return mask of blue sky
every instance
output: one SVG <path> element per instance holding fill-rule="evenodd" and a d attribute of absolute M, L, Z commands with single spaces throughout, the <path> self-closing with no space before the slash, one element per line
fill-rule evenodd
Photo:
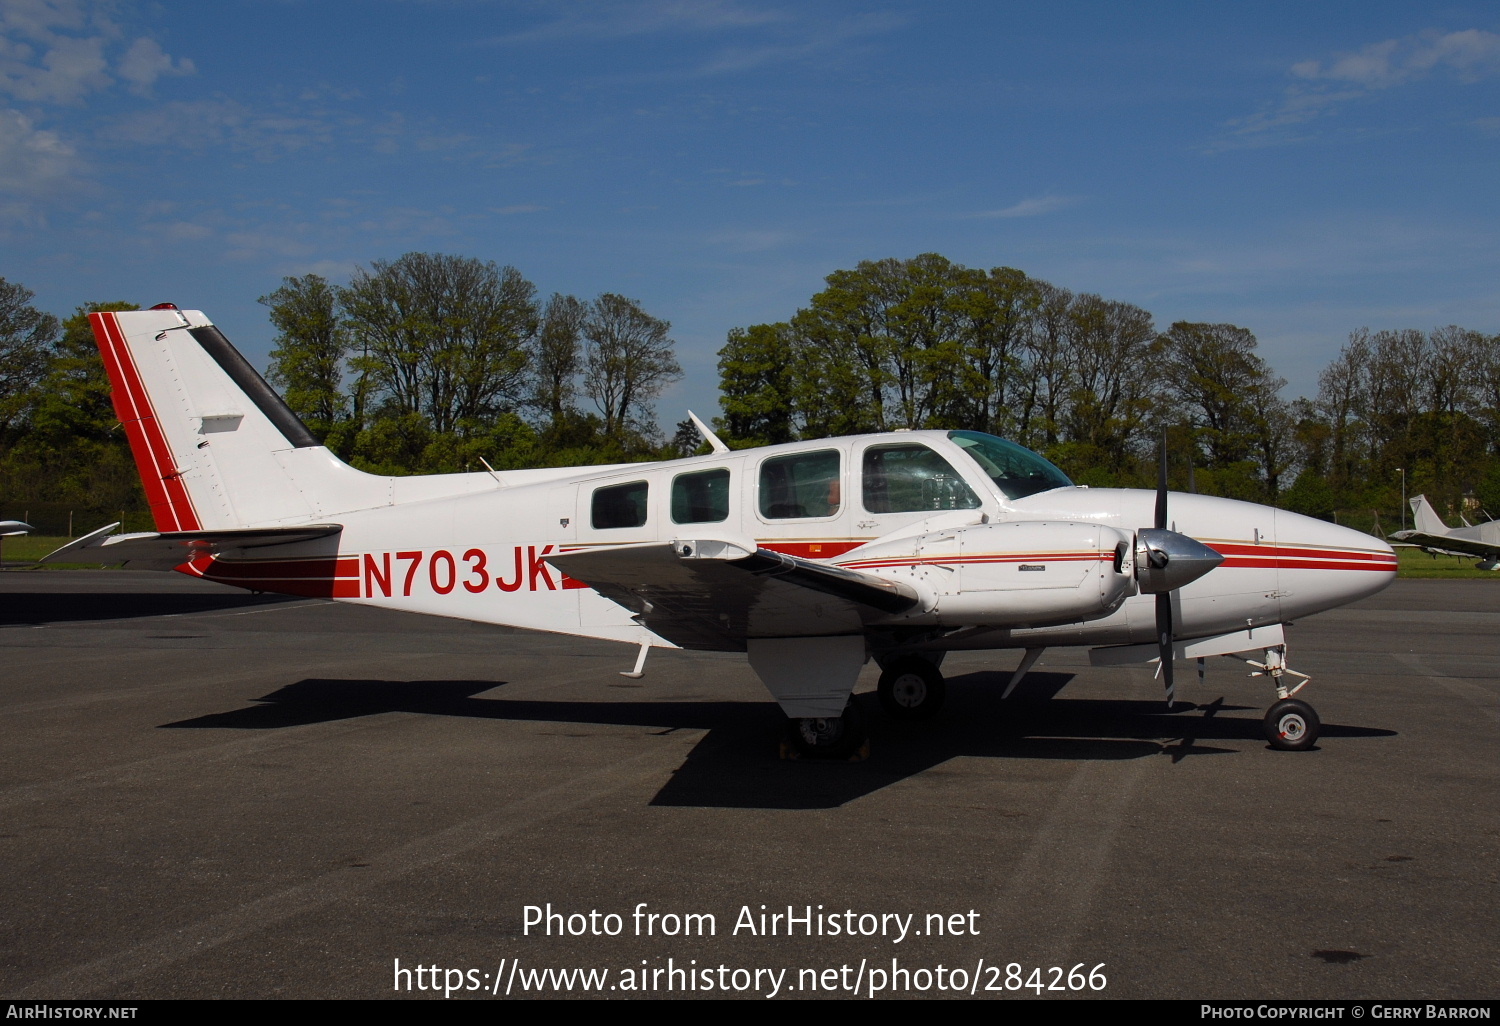
<path fill-rule="evenodd" d="M 621 292 L 671 322 L 687 377 L 658 403 L 663 423 L 714 408 L 716 352 L 731 327 L 787 318 L 839 267 L 933 251 L 973 267 L 1013 266 L 1058 285 L 1145 306 L 1163 329 L 1175 320 L 1229 321 L 1251 329 L 1293 396 L 1315 392 L 1317 375 L 1353 328 L 1462 326 L 1500 332 L 1500 9 L 1490 4 L 795 3 L 686 0 L 596 3 L 0 0 L 0 275 L 35 290 L 38 304 L 63 315 L 86 300 L 171 301 L 204 310 L 262 367 L 273 333 L 257 300 L 287 276 L 316 272 L 342 283 L 354 266 L 420 249 L 511 263 L 547 294 Z"/>

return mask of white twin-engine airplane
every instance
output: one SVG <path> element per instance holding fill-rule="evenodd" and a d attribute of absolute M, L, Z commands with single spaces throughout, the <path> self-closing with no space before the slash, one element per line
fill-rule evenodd
<path fill-rule="evenodd" d="M 90 315 L 158 531 L 116 535 L 112 524 L 45 557 L 171 569 L 248 589 L 326 598 L 637 644 L 636 677 L 651 646 L 741 652 L 790 719 L 787 742 L 800 754 L 845 757 L 859 750 L 864 736 L 849 696 L 868 658 L 881 666 L 880 703 L 896 718 L 926 718 L 943 703 L 942 657 L 953 650 L 1024 649 L 1006 695 L 1048 646 L 1090 646 L 1095 664 L 1157 661 L 1171 707 L 1173 659 L 1255 653 L 1278 698 L 1264 718 L 1268 741 L 1281 749 L 1308 749 L 1320 728 L 1311 706 L 1290 697 L 1307 678 L 1285 667 L 1283 623 L 1374 594 L 1395 578 L 1396 555 L 1378 538 L 1269 507 L 1199 495 L 1158 491 L 1078 488 L 1045 459 L 1008 441 L 975 431 L 915 431 L 814 440 L 731 452 L 700 423 L 713 454 L 656 463 L 410 477 L 380 477 L 351 469 L 320 443 L 204 314 L 165 304 L 148 311 Z"/>

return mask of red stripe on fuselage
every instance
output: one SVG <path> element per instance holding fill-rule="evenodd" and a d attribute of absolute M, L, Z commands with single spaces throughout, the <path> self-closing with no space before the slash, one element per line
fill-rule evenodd
<path fill-rule="evenodd" d="M 177 568 L 189 574 L 240 588 L 309 597 L 330 598 L 361 598 L 357 557 L 327 558 L 323 557 L 289 560 L 224 560 L 213 557 L 201 557 Z"/>
<path fill-rule="evenodd" d="M 1397 560 L 1395 554 L 1364 550 L 1327 549 L 1309 546 L 1255 544 L 1207 541 L 1203 542 L 1228 558 L 1243 557 L 1262 559 L 1274 558 L 1316 559 L 1346 561 L 1367 561 L 1394 565 Z"/>
<path fill-rule="evenodd" d="M 126 432 L 157 529 L 161 531 L 189 531 L 199 529 L 200 524 L 151 403 L 128 345 L 113 313 L 90 313 L 99 349 L 112 385 L 112 402 Z"/>
<path fill-rule="evenodd" d="M 757 543 L 761 548 L 802 558 L 827 560 L 841 555 L 861 546 L 865 541 L 840 541 L 796 542 L 766 541 Z"/>

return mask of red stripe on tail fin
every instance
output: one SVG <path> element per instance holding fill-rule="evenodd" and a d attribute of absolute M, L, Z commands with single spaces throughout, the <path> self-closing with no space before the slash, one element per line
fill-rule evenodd
<path fill-rule="evenodd" d="M 172 455 L 117 319 L 113 313 L 93 313 L 89 316 L 112 388 L 112 401 L 127 436 L 158 531 L 188 531 L 201 529 L 199 521 Z"/>

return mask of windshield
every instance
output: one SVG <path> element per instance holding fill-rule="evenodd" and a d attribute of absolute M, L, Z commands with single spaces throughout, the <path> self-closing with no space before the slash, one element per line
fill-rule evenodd
<path fill-rule="evenodd" d="M 1072 482 L 1056 467 L 1038 454 L 1001 438 L 981 432 L 962 430 L 949 432 L 949 438 L 962 448 L 984 471 L 995 483 L 1006 497 L 1013 500 L 1051 489 L 1072 486 Z"/>

